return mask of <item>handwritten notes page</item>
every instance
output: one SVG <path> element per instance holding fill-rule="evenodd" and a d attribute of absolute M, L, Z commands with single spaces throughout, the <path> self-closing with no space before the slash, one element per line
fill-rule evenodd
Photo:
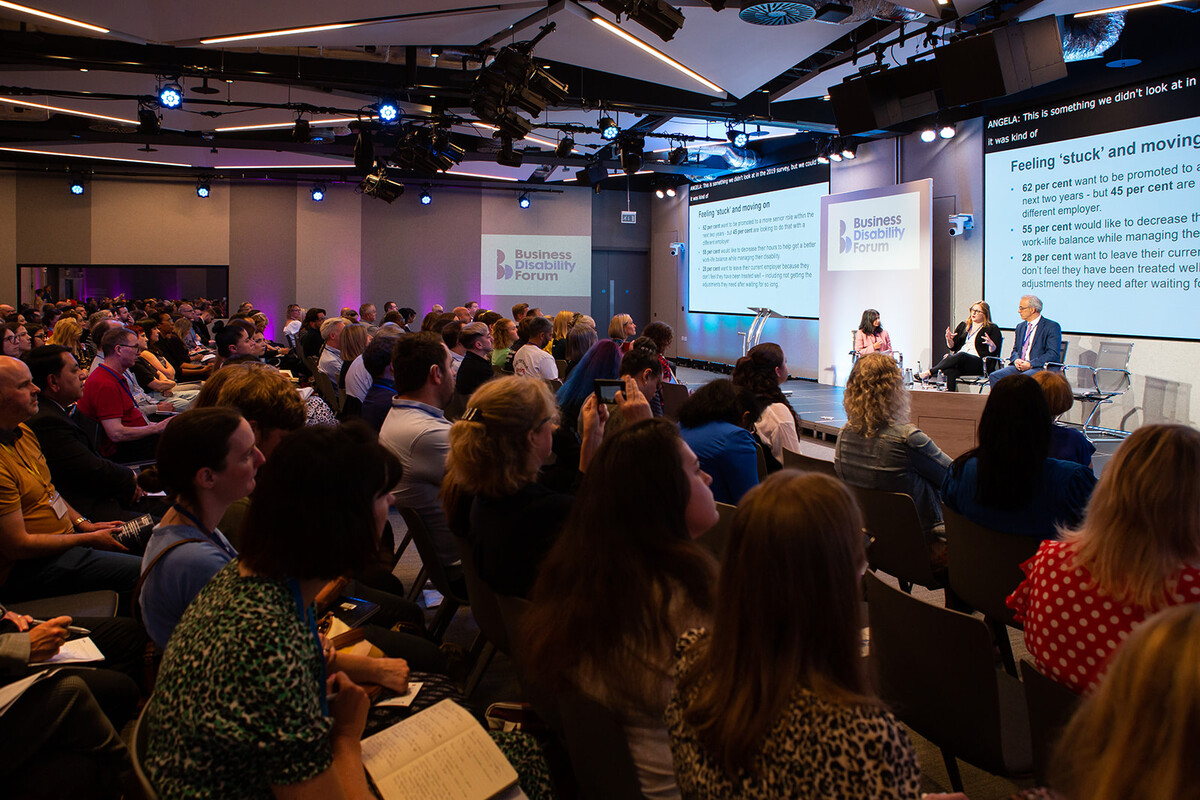
<path fill-rule="evenodd" d="M 405 800 L 415 797 L 437 797 L 446 800 L 489 800 L 516 782 L 518 775 L 488 734 L 466 710 L 451 700 L 445 700 L 362 741 L 363 762 L 385 800 Z"/>

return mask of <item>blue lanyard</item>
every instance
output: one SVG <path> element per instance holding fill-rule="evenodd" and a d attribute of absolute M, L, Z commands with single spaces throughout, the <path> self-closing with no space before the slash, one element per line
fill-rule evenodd
<path fill-rule="evenodd" d="M 393 407 L 405 408 L 417 411 L 425 414 L 437 419 L 445 419 L 443 412 L 435 412 L 420 405 L 416 404 L 411 401 L 402 401 L 393 401 Z"/>
<path fill-rule="evenodd" d="M 187 510 L 177 503 L 171 505 L 175 511 L 186 518 L 193 523 L 194 527 L 198 530 L 208 539 L 229 556 L 231 560 L 238 557 L 238 552 L 225 543 L 212 532 L 207 530 L 196 515 Z"/>
<path fill-rule="evenodd" d="M 126 382 L 123 376 L 120 376 L 104 364 L 100 364 L 100 368 L 103 369 L 113 376 L 124 390 L 136 406 L 136 401 L 130 388 Z"/>
<path fill-rule="evenodd" d="M 318 689 L 318 693 L 322 714 L 327 717 L 331 716 L 326 695 L 326 681 L 327 677 L 323 650 L 315 618 L 311 611 L 304 603 L 298 580 L 288 579 L 287 584 L 295 600 L 299 617 L 306 621 L 313 637 L 318 659 L 321 664 L 322 675 Z"/>

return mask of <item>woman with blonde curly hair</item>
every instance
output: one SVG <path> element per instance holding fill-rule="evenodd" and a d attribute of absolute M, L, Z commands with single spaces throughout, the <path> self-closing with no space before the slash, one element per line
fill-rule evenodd
<path fill-rule="evenodd" d="M 847 381 L 842 401 L 848 420 L 838 437 L 834 461 L 837 474 L 849 484 L 864 488 L 909 494 L 913 499 L 927 537 L 930 541 L 943 539 L 939 489 L 946 476 L 951 460 L 929 437 L 908 421 L 909 400 L 899 368 L 892 357 L 877 353 L 867 353 L 856 362 Z"/>
<path fill-rule="evenodd" d="M 492 324 L 491 329 L 494 345 L 491 357 L 492 366 L 503 366 L 506 362 L 509 351 L 518 338 L 517 329 L 517 323 L 507 318 L 500 318 Z"/>
<path fill-rule="evenodd" d="M 568 333 L 573 326 L 578 315 L 576 312 L 562 310 L 557 313 L 553 321 L 552 339 L 548 349 L 555 359 L 565 359 Z"/>
<path fill-rule="evenodd" d="M 450 430 L 450 447 L 442 489 L 442 502 L 452 531 L 471 539 L 477 570 L 485 583 L 500 594 L 526 597 L 534 581 L 538 567 L 559 533 L 574 497 L 545 487 L 537 482 L 543 464 L 550 455 L 559 416 L 554 397 L 543 380 L 513 376 L 497 378 L 480 386 L 471 397 L 467 409 Z M 584 473 L 601 441 L 608 410 L 592 396 L 583 404 L 579 469 Z M 649 418 L 649 407 L 630 378 L 626 383 L 627 405 L 641 404 Z M 624 413 L 637 413 L 630 407 Z"/>
<path fill-rule="evenodd" d="M 81 343 L 83 329 L 79 322 L 72 316 L 65 313 L 62 318 L 58 320 L 47 344 L 61 345 L 68 348 L 72 353 L 81 367 L 86 367 L 95 356 L 94 350 L 89 352 Z"/>

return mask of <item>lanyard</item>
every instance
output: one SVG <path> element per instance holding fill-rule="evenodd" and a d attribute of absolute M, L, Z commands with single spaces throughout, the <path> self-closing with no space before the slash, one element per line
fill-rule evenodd
<path fill-rule="evenodd" d="M 172 505 L 172 509 L 192 522 L 195 528 L 200 531 L 203 535 L 224 552 L 232 559 L 237 558 L 238 554 L 233 548 L 225 543 L 222 539 L 217 537 L 214 532 L 207 530 L 196 515 L 187 510 L 177 503 Z"/>
<path fill-rule="evenodd" d="M 44 489 L 48 493 L 50 493 L 50 488 L 52 484 L 44 479 L 40 472 L 29 464 L 25 459 L 23 454 L 14 445 L 3 445 L 7 448 L 10 449 L 20 462 L 27 472 L 31 474 Z"/>
<path fill-rule="evenodd" d="M 398 399 L 393 401 L 393 407 L 398 408 L 405 408 L 421 412 L 434 418 L 444 420 L 445 418 L 444 414 L 439 411 L 436 412 L 422 405 L 411 401 L 406 401 Z"/>
<path fill-rule="evenodd" d="M 287 584 L 291 591 L 297 607 L 297 613 L 302 620 L 306 621 L 313 637 L 318 659 L 322 666 L 322 676 L 318 690 L 321 709 L 324 716 L 330 715 L 325 689 L 326 677 L 324 656 L 316 621 L 310 609 L 305 606 L 298 581 L 294 579 L 288 579 Z"/>
<path fill-rule="evenodd" d="M 121 387 L 135 404 L 136 406 L 136 400 L 133 395 L 131 390 L 125 380 L 124 377 L 119 375 L 102 363 L 99 368 L 103 369 L 113 376 Z"/>

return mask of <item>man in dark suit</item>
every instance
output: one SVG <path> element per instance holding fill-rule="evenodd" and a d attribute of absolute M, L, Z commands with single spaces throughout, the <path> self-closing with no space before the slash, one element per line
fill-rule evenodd
<path fill-rule="evenodd" d="M 1011 365 L 989 373 L 989 383 L 994 386 L 997 381 L 1014 374 L 1028 373 L 1045 368 L 1048 363 L 1057 362 L 1061 359 L 1062 345 L 1061 328 L 1057 322 L 1041 316 L 1042 302 L 1037 296 L 1027 295 L 1021 298 L 1018 311 L 1023 321 L 1015 327 L 1013 350 L 1010 355 Z"/>
<path fill-rule="evenodd" d="M 34 384 L 39 388 L 39 410 L 27 423 L 38 437 L 55 485 L 71 505 L 87 517 L 98 519 L 127 519 L 138 515 L 130 507 L 142 496 L 132 470 L 100 456 L 86 434 L 69 416 L 66 409 L 83 396 L 77 361 L 67 348 L 57 345 L 45 345 L 33 349 L 25 356 Z"/>

